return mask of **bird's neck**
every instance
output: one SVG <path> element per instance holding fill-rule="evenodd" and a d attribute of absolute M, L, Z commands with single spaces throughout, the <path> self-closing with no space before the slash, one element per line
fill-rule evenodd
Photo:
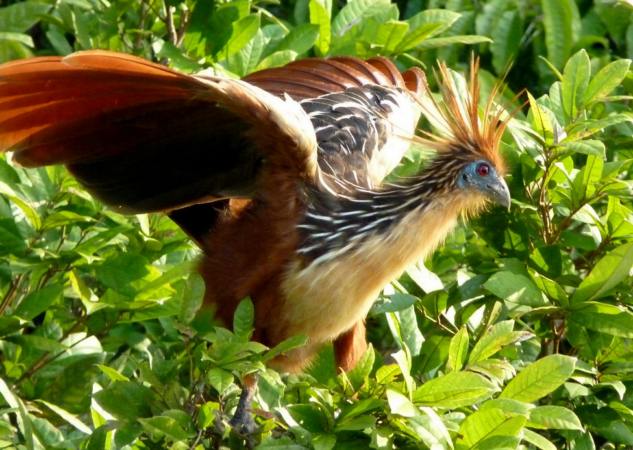
<path fill-rule="evenodd" d="M 434 161 L 424 170 L 416 176 L 406 179 L 404 183 L 387 185 L 376 191 L 358 189 L 350 190 L 349 194 L 335 197 L 317 194 L 308 207 L 305 217 L 298 226 L 301 237 L 301 244 L 298 253 L 314 265 L 337 257 L 350 251 L 357 251 L 362 247 L 362 243 L 374 238 L 388 239 L 403 221 L 410 221 L 427 214 L 430 209 L 436 210 L 446 208 L 447 219 L 454 223 L 466 203 L 459 199 L 464 196 L 451 181 L 455 176 L 445 162 Z M 445 233 L 438 239 L 444 239 Z M 438 165 L 443 165 L 440 171 Z"/>

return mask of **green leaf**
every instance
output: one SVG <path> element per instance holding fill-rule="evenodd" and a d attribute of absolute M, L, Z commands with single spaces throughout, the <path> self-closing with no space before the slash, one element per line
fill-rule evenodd
<path fill-rule="evenodd" d="M 439 48 L 455 44 L 472 45 L 493 42 L 490 38 L 484 36 L 470 35 L 458 35 L 446 37 L 428 39 L 417 45 L 417 49 L 424 50 L 424 49 Z"/>
<path fill-rule="evenodd" d="M 43 231 L 61 227 L 69 225 L 74 223 L 85 222 L 93 222 L 94 220 L 92 218 L 80 215 L 70 211 L 60 211 L 62 212 L 57 212 L 45 217 L 42 223 L 42 229 Z"/>
<path fill-rule="evenodd" d="M 6 341 L 14 343 L 21 346 L 26 349 L 33 350 L 37 350 L 50 352 L 54 352 L 68 350 L 67 346 L 62 344 L 56 340 L 36 335 L 28 335 L 19 335 L 9 336 L 5 338 Z"/>
<path fill-rule="evenodd" d="M 198 428 L 205 429 L 213 425 L 213 421 L 217 415 L 213 410 L 220 411 L 220 404 L 216 402 L 207 402 L 200 406 L 197 421 Z"/>
<path fill-rule="evenodd" d="M 97 279 L 106 286 L 124 295 L 133 296 L 137 291 L 131 285 L 132 282 L 142 278 L 150 272 L 148 268 L 147 260 L 141 256 L 128 253 L 117 253 L 107 259 L 100 265 L 94 266 Z"/>
<path fill-rule="evenodd" d="M 451 340 L 449 348 L 449 356 L 447 365 L 447 369 L 453 371 L 460 371 L 465 363 L 468 351 L 469 339 L 467 328 L 464 326 L 459 330 Z"/>
<path fill-rule="evenodd" d="M 17 417 L 18 425 L 24 438 L 27 450 L 31 450 L 35 449 L 34 442 L 33 424 L 32 423 L 31 417 L 28 413 L 24 404 L 21 399 L 13 394 L 4 380 L 0 377 L 0 393 L 6 402 L 10 407 L 18 412 Z"/>
<path fill-rule="evenodd" d="M 331 40 L 331 26 L 329 14 L 325 8 L 316 0 L 311 0 L 309 4 L 310 18 L 310 23 L 318 26 L 319 30 L 319 35 L 315 43 L 315 51 L 318 56 L 323 57 L 328 54 Z"/>
<path fill-rule="evenodd" d="M 485 440 L 497 436 L 516 436 L 521 430 L 527 419 L 523 416 L 517 416 L 513 417 L 505 414 L 499 409 L 488 409 L 490 410 L 478 411 L 468 416 L 461 425 L 458 433 L 458 437 L 455 449 L 460 450 L 470 449 L 476 447 Z M 487 447 L 481 447 L 482 450 Z"/>
<path fill-rule="evenodd" d="M 198 72 L 204 67 L 197 62 L 189 58 L 177 47 L 169 41 L 158 40 L 152 45 L 156 52 L 156 56 L 170 59 L 175 69 L 181 72 L 189 73 L 194 72 Z"/>
<path fill-rule="evenodd" d="M 418 300 L 418 298 L 412 295 L 401 293 L 396 293 L 384 299 L 383 303 L 376 303 L 372 308 L 372 313 L 377 314 L 401 311 L 406 309 L 410 307 L 415 304 Z"/>
<path fill-rule="evenodd" d="M 326 434 L 318 434 L 313 436 L 311 443 L 315 450 L 333 450 L 337 440 L 336 434 L 328 433 Z"/>
<path fill-rule="evenodd" d="M 19 42 L 29 47 L 34 47 L 34 43 L 31 36 L 22 33 L 12 32 L 0 32 L 0 41 L 12 41 Z"/>
<path fill-rule="evenodd" d="M 557 354 L 547 356 L 529 365 L 520 372 L 506 387 L 501 393 L 499 398 L 510 398 L 528 403 L 535 401 L 542 398 L 553 391 L 569 378 L 573 372 L 575 367 L 575 359 L 567 356 Z"/>
<path fill-rule="evenodd" d="M 582 141 L 570 142 L 566 142 L 562 144 L 567 148 L 569 148 L 574 152 L 588 155 L 592 155 L 596 156 L 600 158 L 604 158 L 606 149 L 604 143 L 598 140 L 580 140 Z"/>
<path fill-rule="evenodd" d="M 414 307 L 413 306 L 393 314 L 397 316 L 400 327 L 400 338 L 407 346 L 411 353 L 414 357 L 420 354 L 421 348 L 424 342 L 424 338 L 421 333 L 418 325 L 416 312 Z"/>
<path fill-rule="evenodd" d="M 361 389 L 371 372 L 375 361 L 373 346 L 370 343 L 368 347 L 354 368 L 354 369 L 347 373 L 347 377 L 351 384 L 354 392 L 356 392 Z"/>
<path fill-rule="evenodd" d="M 411 374 L 411 363 L 410 354 L 406 348 L 391 355 L 393 359 L 397 362 L 403 376 L 408 393 L 412 392 L 415 387 L 415 382 Z"/>
<path fill-rule="evenodd" d="M 440 366 L 444 365 L 448 358 L 448 354 L 450 346 L 450 341 L 452 336 L 442 333 L 431 334 L 423 343 L 419 355 L 415 357 L 413 361 L 414 373 L 429 374 L 434 373 Z"/>
<path fill-rule="evenodd" d="M 55 405 L 51 403 L 38 399 L 37 402 L 44 404 L 68 423 L 80 431 L 86 434 L 92 434 L 92 430 L 74 415 Z"/>
<path fill-rule="evenodd" d="M 336 432 L 345 431 L 350 431 L 363 430 L 375 427 L 376 423 L 376 418 L 372 416 L 360 416 L 340 424 L 336 425 L 335 430 Z"/>
<path fill-rule="evenodd" d="M 205 291 L 205 281 L 197 272 L 190 275 L 185 283 L 180 306 L 180 312 L 178 318 L 181 323 L 188 324 L 194 319 L 198 310 L 199 310 L 203 303 Z"/>
<path fill-rule="evenodd" d="M 531 94 L 527 92 L 530 108 L 528 117 L 532 117 L 531 123 L 534 130 L 547 144 L 554 144 L 554 130 L 551 117 L 538 103 Z"/>
<path fill-rule="evenodd" d="M 290 31 L 290 32 L 275 49 L 275 51 L 286 50 L 291 50 L 298 54 L 306 53 L 311 48 L 315 45 L 320 34 L 320 25 L 316 24 L 304 24 L 299 25 Z"/>
<path fill-rule="evenodd" d="M 211 385 L 217 390 L 219 395 L 224 395 L 225 391 L 232 385 L 234 381 L 234 377 L 232 373 L 220 368 L 211 368 L 207 373 L 207 377 Z"/>
<path fill-rule="evenodd" d="M 405 21 L 410 25 L 410 34 L 416 33 L 420 27 L 430 25 L 435 28 L 428 37 L 431 37 L 439 34 L 446 30 L 458 20 L 462 15 L 460 13 L 446 9 L 427 9 L 420 12 Z M 439 28 L 435 26 L 439 24 Z"/>
<path fill-rule="evenodd" d="M 327 419 L 319 407 L 311 404 L 297 404 L 287 407 L 287 410 L 291 417 L 303 428 L 312 433 L 315 433 L 328 431 L 328 423 Z"/>
<path fill-rule="evenodd" d="M 528 264 L 540 272 L 550 277 L 555 278 L 559 277 L 562 272 L 562 257 L 560 248 L 556 245 L 545 246 L 539 247 L 533 250 Z"/>
<path fill-rule="evenodd" d="M 512 415 L 522 415 L 528 418 L 530 410 L 534 409 L 534 405 L 527 403 L 521 402 L 517 400 L 506 398 L 499 398 L 497 399 L 493 399 L 485 402 L 481 405 L 480 410 L 499 409 L 503 411 L 504 413 Z"/>
<path fill-rule="evenodd" d="M 494 274 L 484 285 L 487 290 L 499 297 L 506 300 L 523 305 L 535 307 L 544 306 L 547 304 L 541 292 L 532 280 L 522 275 L 513 273 L 508 271 L 501 271 Z"/>
<path fill-rule="evenodd" d="M 538 448 L 542 450 L 557 450 L 557 447 L 544 437 L 528 429 L 523 429 L 523 439 L 528 442 L 532 444 Z"/>
<path fill-rule="evenodd" d="M 495 381 L 500 385 L 505 381 L 513 377 L 516 372 L 512 365 L 508 361 L 497 359 L 488 359 L 468 364 L 468 370 L 474 372 L 483 374 L 490 379 Z"/>
<path fill-rule="evenodd" d="M 490 46 L 490 50 L 492 54 L 492 63 L 495 70 L 498 74 L 502 74 L 509 69 L 512 58 L 518 56 L 519 50 L 524 28 L 518 10 L 504 11 L 500 18 L 496 21 L 491 33 L 492 42 Z"/>
<path fill-rule="evenodd" d="M 282 342 L 267 352 L 262 356 L 262 361 L 265 362 L 286 352 L 295 348 L 305 345 L 308 339 L 305 335 L 297 335 Z"/>
<path fill-rule="evenodd" d="M 597 120 L 586 120 L 578 123 L 568 129 L 568 135 L 563 142 L 564 143 L 586 138 L 610 126 L 633 121 L 632 117 L 627 114 L 612 114 L 605 118 Z"/>
<path fill-rule="evenodd" d="M 351 27 L 352 24 L 363 16 L 372 6 L 377 5 L 389 6 L 389 0 L 355 0 L 346 4 L 332 22 L 332 34 L 335 36 L 340 36 L 344 35 L 347 29 Z"/>
<path fill-rule="evenodd" d="M 375 45 L 383 46 L 385 51 L 389 54 L 393 53 L 397 47 L 402 41 L 409 28 L 409 24 L 405 22 L 397 21 L 392 20 L 381 24 L 378 30 L 375 40 L 371 43 Z"/>
<path fill-rule="evenodd" d="M 113 381 L 131 381 L 126 377 L 124 376 L 114 369 L 104 365 L 98 364 L 97 367 L 104 373 Z"/>
<path fill-rule="evenodd" d="M 531 333 L 523 331 L 511 331 L 515 322 L 511 320 L 507 320 L 496 324 L 489 329 L 478 341 L 472 351 L 469 358 L 469 364 L 487 359 L 505 347 L 526 339 L 532 336 Z"/>
<path fill-rule="evenodd" d="M 273 53 L 262 60 L 257 66 L 255 70 L 256 71 L 274 67 L 279 67 L 284 65 L 290 62 L 295 60 L 297 56 L 296 52 L 292 50 L 281 50 Z"/>
<path fill-rule="evenodd" d="M 469 406 L 491 397 L 498 389 L 495 385 L 480 375 L 470 372 L 453 372 L 440 377 L 429 380 L 413 393 L 413 401 L 416 403 L 434 407 L 451 408 L 456 408 L 464 406 Z"/>
<path fill-rule="evenodd" d="M 448 431 L 440 419 L 439 424 L 437 424 L 427 416 L 417 415 L 408 418 L 405 423 L 405 426 L 410 429 L 410 433 L 417 437 L 424 444 L 423 448 L 440 449 L 452 448 L 452 444 L 449 434 L 449 439 L 445 439 L 441 432 Z M 440 430 L 440 425 L 444 429 Z"/>
<path fill-rule="evenodd" d="M 383 400 L 376 398 L 369 398 L 357 401 L 351 404 L 341 404 L 341 411 L 337 419 L 338 423 L 342 424 L 351 419 L 360 415 L 368 412 L 375 409 L 380 408 L 384 406 Z"/>
<path fill-rule="evenodd" d="M 567 319 L 572 322 L 592 330 L 615 336 L 633 338 L 633 314 L 628 311 L 624 311 L 615 306 L 601 303 L 588 302 L 578 305 L 576 310 L 567 315 Z"/>
<path fill-rule="evenodd" d="M 217 61 L 221 61 L 238 52 L 251 41 L 257 33 L 260 27 L 260 14 L 251 14 L 232 23 L 232 33 L 230 38 L 223 48 L 217 53 L 216 57 Z"/>
<path fill-rule="evenodd" d="M 233 330 L 238 341 L 244 342 L 248 342 L 253 331 L 255 312 L 254 305 L 250 298 L 247 297 L 240 302 L 235 312 L 233 322 Z"/>
<path fill-rule="evenodd" d="M 403 394 L 392 389 L 387 389 L 386 393 L 388 402 L 390 409 L 391 414 L 397 414 L 404 417 L 412 417 L 418 414 L 418 411 L 415 405 Z"/>
<path fill-rule="evenodd" d="M 582 425 L 579 419 L 573 412 L 566 408 L 558 406 L 542 406 L 534 408 L 530 411 L 529 422 L 527 426 L 545 429 L 565 429 L 583 431 Z"/>
<path fill-rule="evenodd" d="M 390 383 L 394 378 L 402 373 L 400 366 L 396 364 L 388 364 L 380 367 L 376 372 L 376 382 L 384 385 Z"/>
<path fill-rule="evenodd" d="M 585 95 L 585 101 L 582 107 L 585 108 L 592 103 L 605 97 L 615 89 L 622 81 L 628 72 L 632 60 L 624 59 L 611 62 L 600 70 L 590 82 Z"/>
<path fill-rule="evenodd" d="M 548 59 L 556 68 L 560 70 L 568 59 L 571 54 L 572 46 L 579 31 L 580 23 L 580 16 L 576 5 L 573 0 L 541 0 L 543 11 L 543 21 L 545 29 L 545 39 Z"/>
<path fill-rule="evenodd" d="M 156 440 L 160 439 L 164 436 L 167 436 L 172 439 L 179 441 L 195 436 L 194 433 L 185 431 L 181 425 L 174 419 L 170 417 L 152 417 L 148 419 L 139 419 L 139 420 L 146 432 L 153 436 Z"/>
<path fill-rule="evenodd" d="M 86 445 L 86 450 L 100 450 L 106 448 L 106 443 L 109 431 L 108 426 L 106 425 L 102 425 L 97 428 L 91 435 L 87 447 Z"/>
<path fill-rule="evenodd" d="M 573 440 L 570 447 L 571 450 L 596 450 L 595 444 L 590 432 L 585 432 L 579 437 Z"/>
<path fill-rule="evenodd" d="M 569 300 L 565 292 L 560 285 L 553 281 L 539 274 L 534 274 L 533 280 L 538 287 L 550 298 L 564 308 L 569 306 Z"/>
<path fill-rule="evenodd" d="M 7 32 L 26 32 L 40 20 L 40 16 L 47 13 L 51 9 L 51 5 L 33 1 L 26 1 L 4 6 L 0 10 L 0 30 Z"/>
<path fill-rule="evenodd" d="M 585 166 L 578 172 L 574 178 L 572 185 L 575 196 L 575 200 L 574 204 L 577 205 L 584 200 L 589 199 L 595 192 L 595 185 L 601 178 L 604 163 L 602 159 L 593 155 L 588 155 Z"/>
<path fill-rule="evenodd" d="M 27 244 L 25 240 L 22 236 L 14 220 L 12 219 L 0 219 L 0 250 L 4 253 L 18 256 L 22 256 L 27 249 Z"/>
<path fill-rule="evenodd" d="M 422 23 L 413 31 L 410 30 L 400 42 L 393 51 L 394 54 L 398 54 L 403 53 L 415 47 L 429 37 L 435 34 L 440 29 L 444 28 L 444 25 L 440 23 Z"/>
<path fill-rule="evenodd" d="M 238 52 L 226 59 L 226 66 L 228 70 L 237 75 L 242 77 L 253 72 L 264 54 L 265 38 L 262 29 L 259 29 L 251 41 L 247 44 Z"/>
<path fill-rule="evenodd" d="M 180 280 L 194 270 L 192 264 L 188 263 L 182 263 L 170 269 L 143 286 L 136 294 L 136 300 L 150 300 L 160 296 L 160 293 L 168 292 L 170 295 L 173 291 L 169 285 L 169 284 L 175 281 Z M 167 287 L 168 291 L 161 291 L 161 289 Z M 150 269 L 150 275 L 154 268 Z"/>
<path fill-rule="evenodd" d="M 579 286 L 575 293 L 571 296 L 571 304 L 575 305 L 602 297 L 609 291 L 615 287 L 628 276 L 633 265 L 633 242 L 631 242 L 620 246 L 606 254 L 595 266 Z"/>
<path fill-rule="evenodd" d="M 14 311 L 14 315 L 26 320 L 31 320 L 49 308 L 61 295 L 64 289 L 64 285 L 51 285 L 53 286 L 48 286 L 38 291 L 32 292 L 25 297 Z"/>
<path fill-rule="evenodd" d="M 115 381 L 108 388 L 93 394 L 93 399 L 105 410 L 119 420 L 126 421 L 135 421 L 143 417 L 149 417 L 153 415 L 150 407 L 150 403 L 155 396 L 151 389 L 141 384 L 134 382 Z"/>
<path fill-rule="evenodd" d="M 565 66 L 562 83 L 562 93 L 564 110 L 571 121 L 575 121 L 581 107 L 585 101 L 585 96 L 589 83 L 591 67 L 589 57 L 584 49 L 583 49 L 570 58 Z"/>

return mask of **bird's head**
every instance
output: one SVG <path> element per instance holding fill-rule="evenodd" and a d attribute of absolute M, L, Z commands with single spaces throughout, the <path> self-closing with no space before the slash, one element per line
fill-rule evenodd
<path fill-rule="evenodd" d="M 469 190 L 474 190 L 490 200 L 509 209 L 511 201 L 509 190 L 501 174 L 498 172 L 490 161 L 483 159 L 469 162 L 462 168 L 456 182 L 458 189 Z"/>
<path fill-rule="evenodd" d="M 505 165 L 499 150 L 500 141 L 508 122 L 513 117 L 495 102 L 500 87 L 493 88 L 488 101 L 482 108 L 479 104 L 478 60 L 473 59 L 468 82 L 441 64 L 439 78 L 441 102 L 428 94 L 420 103 L 424 115 L 436 132 L 423 132 L 420 143 L 437 151 L 438 155 L 431 165 L 431 170 L 440 173 L 447 190 L 464 194 L 474 199 L 473 206 L 490 201 L 510 209 L 511 200 L 509 190 L 503 178 L 506 171 Z"/>

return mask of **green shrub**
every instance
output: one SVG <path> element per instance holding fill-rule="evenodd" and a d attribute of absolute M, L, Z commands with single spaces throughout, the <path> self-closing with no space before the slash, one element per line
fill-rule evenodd
<path fill-rule="evenodd" d="M 633 445 L 633 359 L 630 347 L 633 330 L 632 115 L 628 108 L 633 88 L 629 57 L 633 54 L 633 26 L 628 1 L 621 4 L 573 0 L 410 1 L 356 0 L 344 5 L 325 0 L 273 2 L 141 1 L 60 0 L 15 2 L 0 8 L 0 61 L 94 48 L 122 51 L 157 60 L 187 72 L 209 69 L 235 77 L 307 56 L 390 56 L 403 69 L 417 64 L 432 68 L 437 57 L 458 71 L 466 68 L 472 50 L 482 56 L 482 82 L 486 91 L 509 69 L 507 97 L 526 86 L 528 106 L 521 110 L 505 135 L 502 148 L 512 170 L 508 180 L 514 201 L 510 212 L 495 208 L 456 232 L 423 266 L 414 267 L 383 293 L 368 319 L 371 346 L 353 372 L 336 374 L 329 347 L 305 375 L 284 376 L 265 367 L 266 360 L 303 342 L 300 336 L 270 350 L 249 340 L 253 322 L 251 302 L 243 301 L 235 317 L 234 332 L 209 326 L 209 317 L 197 313 L 204 290 L 202 279 L 191 272 L 198 250 L 170 220 L 162 215 L 126 217 L 102 208 L 60 167 L 24 171 L 10 163 L 10 156 L 0 158 L 0 399 L 0 444 L 5 448 L 242 448 L 246 440 L 225 426 L 239 395 L 239 377 L 259 373 L 259 448 L 308 448 L 551 449 L 628 448 Z M 409 171 L 420 161 L 413 152 L 400 170 Z"/>

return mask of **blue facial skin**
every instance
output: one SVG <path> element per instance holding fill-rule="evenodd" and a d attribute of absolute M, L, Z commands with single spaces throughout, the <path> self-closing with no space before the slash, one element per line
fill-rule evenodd
<path fill-rule="evenodd" d="M 461 189 L 475 189 L 487 196 L 490 200 L 503 206 L 509 209 L 511 201 L 509 190 L 504 180 L 498 174 L 490 163 L 485 160 L 478 160 L 467 165 L 462 171 L 457 182 L 457 186 Z"/>

